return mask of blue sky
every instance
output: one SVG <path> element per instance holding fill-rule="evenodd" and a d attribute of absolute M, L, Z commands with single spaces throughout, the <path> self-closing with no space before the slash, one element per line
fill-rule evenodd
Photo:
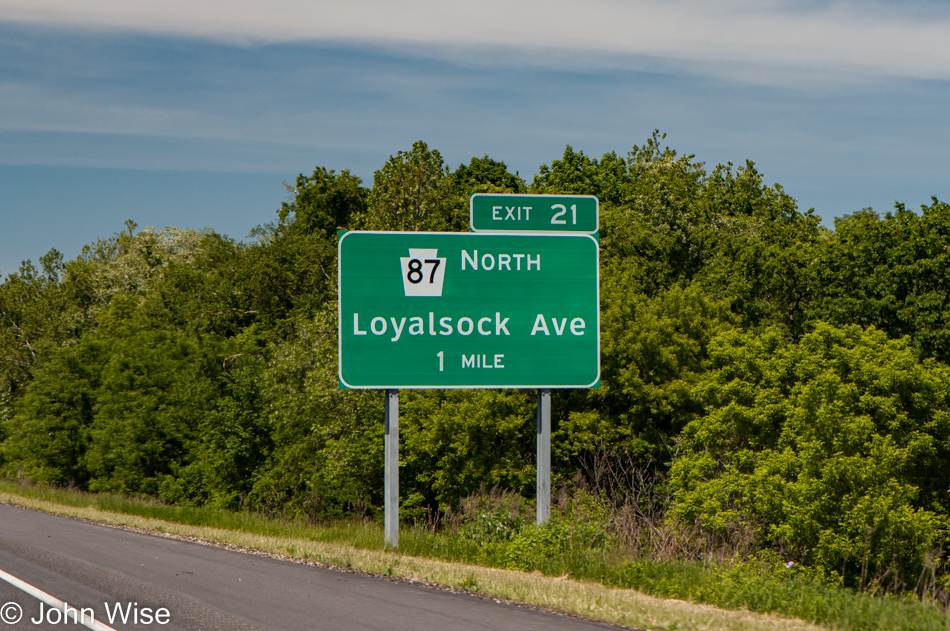
<path fill-rule="evenodd" d="M 944 1 L 863 2 L 708 0 L 563 0 L 473 3 L 358 0 L 235 2 L 227 6 L 200 0 L 139 3 L 122 0 L 0 0 L 0 274 L 55 247 L 72 259 L 84 244 L 121 230 L 127 218 L 143 226 L 208 227 L 242 240 L 254 226 L 270 221 L 286 195 L 283 184 L 318 166 L 351 170 L 367 183 L 387 158 L 422 138 L 454 167 L 484 153 L 503 161 L 530 181 L 540 165 L 559 157 L 567 144 L 594 157 L 611 150 L 624 154 L 659 128 L 670 146 L 707 163 L 754 161 L 769 183 L 781 183 L 804 209 L 813 207 L 827 221 L 869 206 L 885 212 L 898 200 L 913 207 L 950 196 L 950 5 Z"/>

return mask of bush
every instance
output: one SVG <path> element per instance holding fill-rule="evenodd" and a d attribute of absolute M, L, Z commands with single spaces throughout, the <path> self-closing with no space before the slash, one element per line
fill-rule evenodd
<path fill-rule="evenodd" d="M 906 342 L 888 340 L 882 332 L 853 326 L 840 329 L 820 324 L 797 344 L 787 341 L 777 329 L 758 335 L 730 331 L 714 341 L 712 353 L 716 369 L 700 387 L 708 411 L 684 430 L 685 451 L 674 464 L 670 475 L 677 516 L 714 533 L 751 529 L 759 546 L 771 546 L 792 560 L 843 575 L 846 585 L 901 592 L 921 576 L 931 551 L 946 542 L 947 520 L 939 506 L 947 506 L 950 474 L 950 369 L 931 361 L 919 362 Z"/>

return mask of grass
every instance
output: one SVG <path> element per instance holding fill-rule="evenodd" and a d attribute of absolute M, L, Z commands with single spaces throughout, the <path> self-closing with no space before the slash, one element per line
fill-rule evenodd
<path fill-rule="evenodd" d="M 177 507 L 120 496 L 0 483 L 0 501 L 70 516 L 248 548 L 361 571 L 425 580 L 637 628 L 753 631 L 782 629 L 903 630 L 950 630 L 950 619 L 942 609 L 910 599 L 874 597 L 835 587 L 767 562 L 704 563 L 633 560 L 609 546 L 565 547 L 556 530 L 524 529 L 529 536 L 519 541 L 482 542 L 454 534 L 437 534 L 421 528 L 402 527 L 398 552 L 386 546 L 379 525 L 344 521 L 318 528 L 305 522 L 276 519 L 257 514 L 198 507 Z"/>

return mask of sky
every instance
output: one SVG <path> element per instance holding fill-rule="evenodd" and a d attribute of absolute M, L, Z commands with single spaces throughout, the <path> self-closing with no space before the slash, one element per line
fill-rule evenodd
<path fill-rule="evenodd" d="M 0 276 L 56 247 L 69 260 L 85 245 L 120 231 L 129 218 L 141 226 L 208 227 L 242 241 L 254 227 L 274 220 L 289 183 L 318 166 L 355 173 L 369 186 L 376 169 L 421 138 L 453 168 L 483 154 L 502 161 L 530 182 L 539 167 L 561 157 L 567 144 L 595 158 L 613 150 L 622 156 L 660 130 L 669 146 L 706 164 L 754 162 L 769 184 L 780 183 L 804 211 L 813 207 L 830 229 L 836 218 L 870 207 L 883 214 L 900 201 L 915 210 L 935 197 L 950 202 L 950 2 L 923 0 L 842 2 L 817 0 L 510 0 L 454 1 L 294 0 L 211 2 L 204 0 L 0 0 Z"/>

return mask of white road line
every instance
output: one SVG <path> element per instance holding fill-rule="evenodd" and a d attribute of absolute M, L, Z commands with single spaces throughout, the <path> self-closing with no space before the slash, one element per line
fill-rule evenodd
<path fill-rule="evenodd" d="M 70 614 L 77 609 L 41 590 L 23 581 L 12 575 L 0 570 L 0 579 L 1 579 L 52 607 L 61 611 L 66 615 L 68 606 Z M 90 620 L 83 616 L 80 616 L 77 612 L 78 621 L 88 628 L 94 631 L 116 631 L 115 629 L 97 621 L 94 619 Z"/>

